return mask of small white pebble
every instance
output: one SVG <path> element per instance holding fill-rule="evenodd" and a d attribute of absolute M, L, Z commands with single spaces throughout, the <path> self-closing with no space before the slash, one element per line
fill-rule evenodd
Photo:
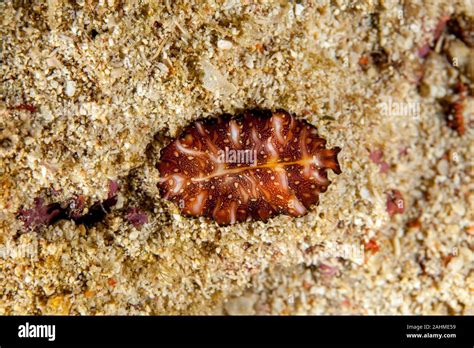
<path fill-rule="evenodd" d="M 449 164 L 447 160 L 443 159 L 439 161 L 437 165 L 437 169 L 440 175 L 447 176 L 449 172 Z"/>
<path fill-rule="evenodd" d="M 165 74 L 168 74 L 169 70 L 167 66 L 164 64 L 160 62 L 157 65 L 161 72 Z"/>
<path fill-rule="evenodd" d="M 74 81 L 68 80 L 65 85 L 65 92 L 68 97 L 70 97 L 74 96 L 76 88 L 76 83 Z"/>
<path fill-rule="evenodd" d="M 254 68 L 254 64 L 253 59 L 251 56 L 246 56 L 245 59 L 245 64 L 247 68 L 252 69 Z"/>
<path fill-rule="evenodd" d="M 138 82 L 136 88 L 136 92 L 138 96 L 143 96 L 145 93 L 143 89 L 143 86 L 141 82 Z"/>
<path fill-rule="evenodd" d="M 301 16 L 302 13 L 304 9 L 304 6 L 301 4 L 296 4 L 295 9 L 295 15 L 297 16 Z"/>
<path fill-rule="evenodd" d="M 455 213 L 460 216 L 464 216 L 466 212 L 465 206 L 460 202 L 453 202 L 451 205 L 452 208 Z"/>
<path fill-rule="evenodd" d="M 369 200 L 371 199 L 371 195 L 369 191 L 366 187 L 363 187 L 360 191 L 360 193 L 361 197 L 365 200 Z"/>
<path fill-rule="evenodd" d="M 459 257 L 455 257 L 449 262 L 448 266 L 448 270 L 455 273 L 455 272 L 459 272 L 464 267 L 464 263 L 463 259 Z"/>
<path fill-rule="evenodd" d="M 232 48 L 233 46 L 232 42 L 231 42 L 227 40 L 218 40 L 217 45 L 218 48 L 222 50 L 227 50 Z"/>

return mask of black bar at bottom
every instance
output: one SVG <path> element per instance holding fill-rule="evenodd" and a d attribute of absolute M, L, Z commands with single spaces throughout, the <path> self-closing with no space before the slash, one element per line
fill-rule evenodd
<path fill-rule="evenodd" d="M 363 316 L 245 317 L 172 317 L 165 316 L 145 317 L 127 317 L 113 316 L 91 317 L 60 317 L 6 316 L 0 318 L 0 346 L 4 348 L 10 345 L 48 344 L 149 344 L 163 343 L 174 344 L 210 344 L 250 343 L 261 344 L 270 343 L 349 344 L 397 344 L 431 345 L 446 344 L 450 346 L 461 345 L 472 347 L 474 343 L 474 317 L 470 316 L 422 316 Z M 52 328 L 43 325 L 54 325 L 54 341 L 52 335 Z M 41 334 L 46 337 L 33 337 Z"/>

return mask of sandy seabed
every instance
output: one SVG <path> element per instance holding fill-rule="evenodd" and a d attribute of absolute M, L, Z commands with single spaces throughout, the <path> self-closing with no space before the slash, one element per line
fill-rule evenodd
<path fill-rule="evenodd" d="M 47 1 L 4 1 L 0 3 L 1 62 L 0 123 L 0 314 L 474 314 L 473 240 L 474 230 L 473 153 L 473 49 L 444 27 L 448 20 L 465 17 L 472 25 L 474 10 L 471 1 L 346 1 L 256 2 L 245 0 L 214 1 Z M 342 175 L 329 174 L 332 183 L 309 214 L 298 218 L 281 215 L 266 222 L 257 221 L 222 227 L 209 220 L 184 218 L 174 204 L 160 198 L 157 187 L 159 150 L 194 120 L 254 108 L 285 109 L 315 126 L 331 147 L 338 146 Z M 18 217 L 19 211 L 33 207 L 38 197 L 47 203 L 66 201 L 81 196 L 86 207 L 108 197 L 110 182 L 119 184 L 117 202 L 103 221 L 89 227 L 69 220 L 27 228 Z M 464 130 L 446 120 L 446 103 L 463 103 Z M 132 224 L 128 212 L 135 207 L 148 217 L 145 224 Z M 454 88 L 462 83 L 465 91 Z"/>

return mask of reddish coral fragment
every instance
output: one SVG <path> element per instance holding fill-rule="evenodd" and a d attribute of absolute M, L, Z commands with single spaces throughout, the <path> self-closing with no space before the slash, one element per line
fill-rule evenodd
<path fill-rule="evenodd" d="M 434 30 L 434 34 L 433 35 L 435 44 L 439 38 L 444 30 L 448 21 L 449 21 L 450 17 L 449 15 L 445 15 L 441 17 L 440 18 Z"/>
<path fill-rule="evenodd" d="M 417 229 L 421 228 L 421 222 L 419 218 L 415 218 L 407 222 L 406 226 L 409 228 Z"/>
<path fill-rule="evenodd" d="M 405 146 L 401 147 L 399 149 L 398 155 L 399 153 L 399 157 L 403 157 L 407 155 L 408 155 L 408 148 Z"/>
<path fill-rule="evenodd" d="M 59 204 L 54 204 L 44 205 L 43 199 L 39 198 L 34 198 L 34 207 L 26 210 L 22 209 L 18 212 L 18 219 L 22 221 L 26 228 L 30 228 L 35 229 L 43 225 L 48 225 L 52 223 L 57 219 L 63 214 Z"/>
<path fill-rule="evenodd" d="M 383 152 L 381 149 L 377 149 L 375 150 L 374 150 L 369 153 L 369 157 L 371 161 L 377 164 L 379 164 L 381 161 L 383 156 Z"/>
<path fill-rule="evenodd" d="M 461 100 L 464 100 L 466 96 L 468 90 L 466 85 L 460 81 L 456 82 L 455 91 L 459 96 Z"/>
<path fill-rule="evenodd" d="M 465 123 L 463 114 L 464 108 L 462 101 L 457 101 L 452 104 L 446 118 L 448 127 L 449 127 L 457 132 L 460 136 L 464 135 L 465 131 Z"/>
<path fill-rule="evenodd" d="M 366 66 L 369 62 L 369 58 L 366 56 L 362 56 L 358 59 L 360 60 L 358 61 L 361 66 Z"/>
<path fill-rule="evenodd" d="M 374 239 L 370 239 L 369 241 L 365 243 L 364 248 L 366 251 L 370 251 L 374 253 L 377 253 L 380 249 L 380 247 Z"/>
<path fill-rule="evenodd" d="M 418 49 L 418 56 L 421 58 L 425 58 L 429 53 L 431 51 L 431 47 L 429 43 L 426 43 Z"/>
<path fill-rule="evenodd" d="M 387 196 L 386 209 L 390 216 L 391 217 L 395 215 L 396 214 L 401 214 L 404 212 L 405 208 L 404 200 L 400 191 L 396 190 L 389 190 L 391 191 L 387 192 Z"/>
<path fill-rule="evenodd" d="M 468 89 L 466 85 L 460 81 L 458 81 L 454 89 L 456 95 L 452 101 L 447 106 L 445 116 L 448 127 L 454 130 L 461 136 L 465 134 L 466 128 L 464 117 L 464 113 L 466 97 L 468 93 Z"/>
<path fill-rule="evenodd" d="M 381 149 L 377 149 L 372 151 L 369 153 L 369 159 L 376 164 L 379 165 L 380 173 L 387 173 L 390 167 L 388 163 L 382 160 L 383 156 L 383 152 Z"/>
<path fill-rule="evenodd" d="M 36 106 L 30 104 L 22 103 L 24 104 L 20 104 L 13 107 L 10 109 L 20 110 L 24 110 L 28 111 L 32 113 L 36 112 L 37 110 Z"/>
<path fill-rule="evenodd" d="M 312 286 L 313 285 L 305 280 L 303 280 L 302 285 L 303 288 L 308 291 L 309 290 L 311 289 Z"/>
<path fill-rule="evenodd" d="M 325 149 L 326 141 L 318 136 L 316 128 L 284 111 L 271 112 L 267 111 L 248 111 L 241 115 L 231 118 L 227 116 L 205 122 L 197 122 L 188 127 L 180 136 L 161 151 L 161 160 L 158 165 L 161 178 L 158 185 L 162 197 L 175 203 L 186 216 L 205 216 L 213 219 L 222 225 L 252 220 L 266 220 L 271 217 L 280 214 L 299 216 L 306 214 L 311 206 L 318 203 L 320 193 L 325 192 L 330 183 L 326 171 L 331 168 L 337 175 L 341 172 L 337 159 L 339 148 Z"/>
<path fill-rule="evenodd" d="M 131 223 L 136 227 L 142 226 L 143 225 L 148 222 L 148 216 L 143 211 L 138 208 L 134 207 L 128 209 L 127 214 L 127 220 Z"/>
<path fill-rule="evenodd" d="M 386 173 L 388 172 L 390 167 L 388 163 L 384 162 L 382 162 L 382 164 L 381 162 L 379 166 L 380 170 L 380 173 Z"/>
<path fill-rule="evenodd" d="M 450 15 L 441 16 L 436 26 L 433 31 L 433 43 L 432 45 L 428 42 L 421 46 L 418 50 L 418 56 L 421 58 L 425 58 L 436 44 L 438 40 L 445 28 L 447 24 L 450 19 Z"/>
<path fill-rule="evenodd" d="M 103 220 L 117 202 L 117 192 L 119 188 L 116 182 L 110 180 L 109 187 L 108 198 L 102 201 L 97 201 L 88 209 L 87 213 L 83 214 L 85 206 L 85 197 L 81 195 L 72 198 L 64 202 L 57 202 L 46 205 L 44 205 L 43 199 L 39 198 L 34 199 L 35 205 L 33 208 L 27 210 L 21 209 L 18 213 L 18 219 L 24 222 L 25 228 L 36 228 L 43 225 L 50 225 L 62 219 L 72 220 L 77 224 L 81 224 L 90 226 Z"/>
<path fill-rule="evenodd" d="M 260 43 L 257 43 L 255 46 L 256 50 L 260 53 L 264 53 L 264 45 Z"/>
<path fill-rule="evenodd" d="M 117 181 L 109 180 L 109 185 L 108 198 L 111 198 L 117 195 L 119 189 L 119 185 L 118 185 Z"/>
<path fill-rule="evenodd" d="M 343 306 L 351 307 L 351 301 L 347 298 L 346 298 L 341 302 Z"/>
<path fill-rule="evenodd" d="M 326 264 L 321 263 L 319 266 L 319 269 L 322 275 L 327 277 L 331 277 L 335 276 L 338 272 L 338 268 L 337 267 Z"/>

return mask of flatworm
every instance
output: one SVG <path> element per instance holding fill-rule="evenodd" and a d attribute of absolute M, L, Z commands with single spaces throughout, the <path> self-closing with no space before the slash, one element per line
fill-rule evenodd
<path fill-rule="evenodd" d="M 340 148 L 326 149 L 326 140 L 318 136 L 317 129 L 308 123 L 297 119 L 286 111 L 280 110 L 274 112 L 258 110 L 252 110 L 233 117 L 226 115 L 216 118 L 194 123 L 186 128 L 177 138 L 161 150 L 161 157 L 157 167 L 160 173 L 158 188 L 162 197 L 176 204 L 183 215 L 194 217 L 204 216 L 213 219 L 220 225 L 225 225 L 254 220 L 266 221 L 271 217 L 282 214 L 298 217 L 306 214 L 312 205 L 319 204 L 319 194 L 326 191 L 330 183 L 327 173 L 328 168 L 337 174 L 342 173 L 337 158 Z"/>

